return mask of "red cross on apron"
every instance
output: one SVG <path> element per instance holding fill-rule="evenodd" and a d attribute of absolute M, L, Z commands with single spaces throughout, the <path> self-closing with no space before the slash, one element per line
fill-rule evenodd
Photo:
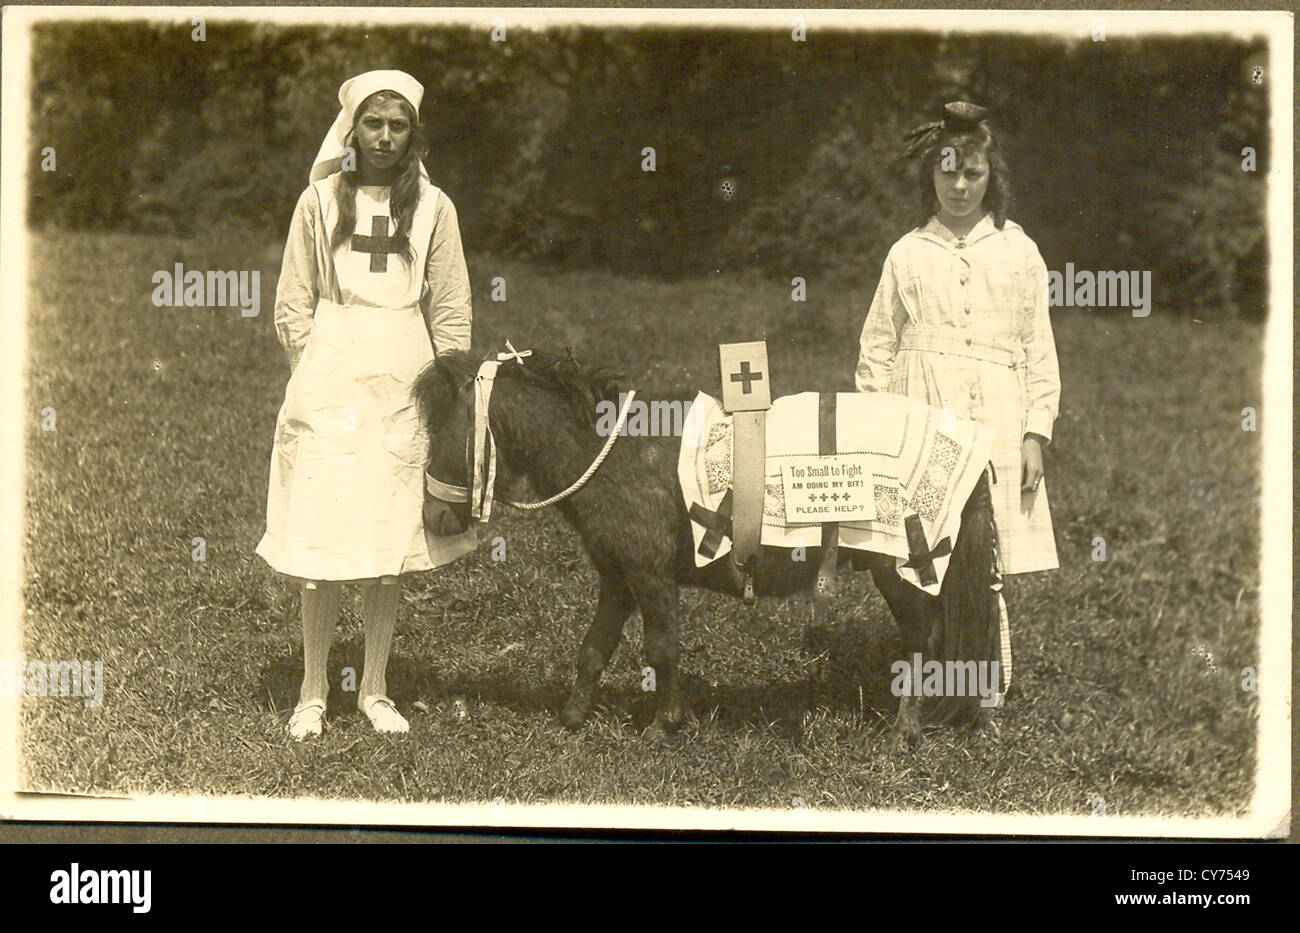
<path fill-rule="evenodd" d="M 372 230 L 370 236 L 354 234 L 351 243 L 352 251 L 370 254 L 369 272 L 387 272 L 387 254 L 401 252 L 405 245 L 405 237 L 388 236 L 389 216 L 375 215 L 372 219 Z"/>

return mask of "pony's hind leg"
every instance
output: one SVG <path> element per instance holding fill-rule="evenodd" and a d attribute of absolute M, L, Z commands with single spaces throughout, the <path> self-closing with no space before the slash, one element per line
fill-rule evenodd
<path fill-rule="evenodd" d="M 589 714 L 597 685 L 622 635 L 625 624 L 636 605 L 631 592 L 622 580 L 603 574 L 600 578 L 598 601 L 593 621 L 585 637 L 579 654 L 577 678 L 572 692 L 560 716 L 560 723 L 567 729 L 579 729 Z"/>
<path fill-rule="evenodd" d="M 680 654 L 679 633 L 679 586 L 671 576 L 644 574 L 629 582 L 642 614 L 646 662 L 654 669 L 657 710 L 655 719 L 645 732 L 646 737 L 652 739 L 662 738 L 681 723 L 684 715 L 678 666 Z"/>
<path fill-rule="evenodd" d="M 901 631 L 905 663 L 911 668 L 917 655 L 925 656 L 933 654 L 932 637 L 942 629 L 943 607 L 940 599 L 929 595 L 902 580 L 891 562 L 887 565 L 874 563 L 871 569 L 874 582 L 889 606 Z M 900 698 L 898 712 L 893 726 L 889 749 L 891 755 L 918 742 L 921 733 L 919 697 L 914 695 L 915 690 L 906 690 Z M 921 675 L 921 670 L 912 669 L 910 683 L 917 684 Z"/>

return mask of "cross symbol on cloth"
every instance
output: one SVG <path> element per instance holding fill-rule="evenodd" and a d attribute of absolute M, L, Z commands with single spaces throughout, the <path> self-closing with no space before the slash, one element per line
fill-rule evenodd
<path fill-rule="evenodd" d="M 743 383 L 742 390 L 744 394 L 752 394 L 751 382 L 762 381 L 764 375 L 760 372 L 750 372 L 750 362 L 747 360 L 741 362 L 740 367 L 740 372 L 730 374 L 730 381 Z"/>
<path fill-rule="evenodd" d="M 351 241 L 352 251 L 370 253 L 369 272 L 387 272 L 387 254 L 398 253 L 405 249 L 406 241 L 404 236 L 388 236 L 389 216 L 375 215 L 372 219 L 372 230 L 370 236 L 354 234 Z"/>
<path fill-rule="evenodd" d="M 692 503 L 689 512 L 690 518 L 707 529 L 697 551 L 706 558 L 712 558 L 717 552 L 723 537 L 732 537 L 733 531 L 731 518 L 732 504 L 732 490 L 728 489 L 720 502 L 717 511 L 708 510 L 698 503 Z"/>
<path fill-rule="evenodd" d="M 905 520 L 905 529 L 909 550 L 909 559 L 903 566 L 917 570 L 920 581 L 923 585 L 931 585 L 938 581 L 933 561 L 951 553 L 952 548 L 950 538 L 944 537 L 933 550 L 928 547 L 922 525 L 919 516 L 914 513 L 907 516 Z"/>

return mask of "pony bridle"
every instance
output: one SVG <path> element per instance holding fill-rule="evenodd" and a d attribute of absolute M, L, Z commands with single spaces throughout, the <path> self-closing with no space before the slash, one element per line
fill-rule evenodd
<path fill-rule="evenodd" d="M 507 340 L 508 352 L 498 354 L 497 359 L 484 361 L 480 366 L 474 381 L 473 431 L 467 438 L 466 460 L 471 482 L 470 488 L 449 484 L 436 479 L 426 470 L 426 488 L 430 495 L 444 502 L 455 503 L 470 502 L 470 519 L 486 522 L 491 518 L 497 467 L 497 445 L 489 424 L 489 408 L 496 375 L 502 363 L 512 360 L 523 366 L 523 357 L 531 355 L 532 350 L 516 351 Z M 636 395 L 635 390 L 629 390 L 623 400 L 616 423 L 598 454 L 581 476 L 559 493 L 535 502 L 520 502 L 505 500 L 507 505 L 523 510 L 538 510 L 562 501 L 581 489 L 596 472 L 608 456 L 625 425 L 630 406 Z"/>

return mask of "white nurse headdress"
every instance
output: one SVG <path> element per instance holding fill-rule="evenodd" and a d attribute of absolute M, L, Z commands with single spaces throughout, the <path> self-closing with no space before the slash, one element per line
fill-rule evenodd
<path fill-rule="evenodd" d="M 357 109 L 368 96 L 383 90 L 393 91 L 401 95 L 418 114 L 424 91 L 423 86 L 409 74 L 396 70 L 376 70 L 352 77 L 341 85 L 338 96 L 341 110 L 323 141 L 313 162 L 309 178 L 312 183 L 340 170 L 346 139 L 353 126 Z M 421 163 L 421 172 L 427 179 L 427 173 Z"/>

